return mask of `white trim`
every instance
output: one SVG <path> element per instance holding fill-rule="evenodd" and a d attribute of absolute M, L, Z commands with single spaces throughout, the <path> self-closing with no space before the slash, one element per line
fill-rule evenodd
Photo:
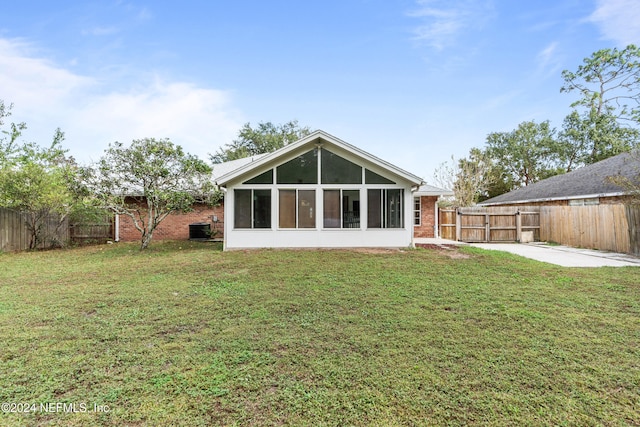
<path fill-rule="evenodd" d="M 120 240 L 120 221 L 119 214 L 115 214 L 115 219 L 114 224 L 115 230 L 115 234 L 114 238 L 115 242 L 119 242 Z"/>
<path fill-rule="evenodd" d="M 423 179 L 416 176 L 379 158 L 368 153 L 333 136 L 321 130 L 318 130 L 299 140 L 240 167 L 228 173 L 217 178 L 215 183 L 219 186 L 223 186 L 237 178 L 278 158 L 283 157 L 312 143 L 321 144 L 328 143 L 349 152 L 367 162 L 379 167 L 387 172 L 399 177 L 414 184 L 422 185 Z M 323 142 L 316 142 L 321 139 Z M 361 166 L 366 167 L 363 163 Z"/>
<path fill-rule="evenodd" d="M 422 218 L 421 219 L 422 209 L 422 205 L 421 207 L 422 201 L 422 197 L 420 196 L 416 196 L 414 192 L 413 195 L 413 222 L 413 226 L 421 226 Z M 417 210 L 419 214 L 418 217 L 418 224 L 416 224 L 415 219 L 416 208 L 415 203 L 417 199 L 418 203 L 418 210 Z"/>
<path fill-rule="evenodd" d="M 440 199 L 440 197 L 437 198 L 434 204 L 434 238 L 439 238 L 439 216 L 438 203 Z"/>
<path fill-rule="evenodd" d="M 545 198 L 531 199 L 520 200 L 499 202 L 487 203 L 478 203 L 477 206 L 494 206 L 512 204 L 522 204 L 553 201 L 573 200 L 590 198 L 613 197 L 624 196 L 629 194 L 623 192 L 617 192 L 613 193 L 608 193 L 594 194 L 571 196 L 562 196 Z"/>

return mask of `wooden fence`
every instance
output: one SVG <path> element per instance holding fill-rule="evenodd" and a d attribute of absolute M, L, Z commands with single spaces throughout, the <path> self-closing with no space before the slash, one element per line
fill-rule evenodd
<path fill-rule="evenodd" d="M 31 238 L 31 234 L 27 227 L 26 216 L 19 212 L 4 208 L 0 208 L 0 251 L 6 252 L 11 251 L 17 251 L 29 249 Z M 60 219 L 57 215 L 51 215 L 45 219 L 41 233 L 42 239 L 38 244 L 36 248 L 43 249 L 67 245 L 69 241 L 69 227 L 66 218 L 61 224 Z"/>
<path fill-rule="evenodd" d="M 468 207 L 470 208 L 443 209 L 439 210 L 440 230 L 440 236 L 446 239 L 468 242 L 518 242 L 523 240 L 524 233 L 529 232 L 531 239 L 539 239 L 539 207 Z"/>
<path fill-rule="evenodd" d="M 96 242 L 104 243 L 106 241 L 114 238 L 114 225 L 113 216 L 106 216 L 103 219 L 89 223 L 75 223 L 70 225 L 70 239 L 72 243 L 77 244 L 95 243 Z"/>
<path fill-rule="evenodd" d="M 569 246 L 633 254 L 640 257 L 640 205 L 604 204 L 589 206 L 535 206 L 505 207 L 477 207 L 439 210 L 440 236 L 446 239 L 470 242 L 522 242 L 523 232 L 533 232 L 533 240 L 553 242 Z"/>
<path fill-rule="evenodd" d="M 638 209 L 620 204 L 603 204 L 605 205 L 581 206 L 550 206 L 541 208 L 541 240 L 558 243 L 569 246 L 625 253 L 634 253 L 631 248 L 631 236 L 629 224 L 637 220 L 629 221 L 627 212 L 636 214 Z"/>

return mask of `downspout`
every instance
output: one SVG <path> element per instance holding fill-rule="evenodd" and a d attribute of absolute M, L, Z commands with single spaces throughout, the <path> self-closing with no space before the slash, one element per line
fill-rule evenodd
<path fill-rule="evenodd" d="M 119 214 L 115 214 L 114 229 L 115 227 L 115 242 L 119 242 L 120 240 L 119 225 L 120 227 Z"/>
<path fill-rule="evenodd" d="M 223 213 L 224 217 L 223 226 L 223 251 L 226 250 L 227 244 L 228 229 L 229 225 L 227 224 L 231 221 L 227 221 L 228 215 L 227 191 L 227 187 L 218 186 L 218 188 L 223 194 Z"/>
<path fill-rule="evenodd" d="M 441 195 L 436 199 L 436 201 L 434 204 L 434 238 L 439 238 L 439 220 L 438 203 L 440 199 Z"/>
<path fill-rule="evenodd" d="M 411 187 L 410 209 L 411 215 L 409 216 L 411 227 L 411 240 L 410 247 L 415 249 L 415 233 L 414 214 L 413 216 L 414 208 L 414 203 L 415 193 L 419 190 L 420 186 L 424 183 L 424 181 L 419 184 Z M 406 213 L 404 217 L 407 217 Z"/>

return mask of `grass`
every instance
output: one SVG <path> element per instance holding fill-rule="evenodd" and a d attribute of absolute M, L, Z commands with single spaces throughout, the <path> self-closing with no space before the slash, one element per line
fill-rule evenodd
<path fill-rule="evenodd" d="M 123 244 L 34 253 L 0 254 L 0 402 L 67 404 L 56 412 L 47 412 L 40 406 L 25 413 L 0 413 L 0 425 L 14 426 L 157 425 L 297 425 L 330 426 L 480 425 L 559 426 L 640 425 L 640 270 L 636 268 L 565 269 L 499 252 L 468 248 L 451 251 L 417 249 L 404 251 L 280 250 L 222 252 L 218 245 L 184 242 L 154 243 L 147 252 L 139 253 L 135 245 Z"/>

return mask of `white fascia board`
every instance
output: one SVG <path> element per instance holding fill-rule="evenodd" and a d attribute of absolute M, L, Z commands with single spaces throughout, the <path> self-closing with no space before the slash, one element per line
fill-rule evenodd
<path fill-rule="evenodd" d="M 393 165 L 335 137 L 321 130 L 316 130 L 307 136 L 297 141 L 279 149 L 243 166 L 216 179 L 217 186 L 223 186 L 227 183 L 251 170 L 259 168 L 277 158 L 285 156 L 289 153 L 298 149 L 303 146 L 320 139 L 352 153 L 359 157 L 410 182 L 416 185 L 420 185 L 424 182 L 421 178 Z"/>
<path fill-rule="evenodd" d="M 414 192 L 414 196 L 418 197 L 419 196 L 436 196 L 440 197 L 445 196 L 453 196 L 454 192 L 446 190 L 443 190 L 439 191 L 418 191 Z"/>
<path fill-rule="evenodd" d="M 260 158 L 228 173 L 216 179 L 216 184 L 222 186 L 247 172 L 258 168 L 274 159 L 285 155 L 290 152 L 295 150 L 299 147 L 304 145 L 318 138 L 318 133 L 321 131 L 317 131 L 297 141 L 287 145 L 277 150 L 267 154 Z"/>
<path fill-rule="evenodd" d="M 531 199 L 512 201 L 499 202 L 489 203 L 478 203 L 477 206 L 495 206 L 516 204 L 520 204 L 535 203 L 556 201 L 569 200 L 575 200 L 592 198 L 624 196 L 629 194 L 622 192 L 615 192 L 613 193 L 607 193 L 593 194 L 559 197 L 541 198 L 535 199 Z"/>

